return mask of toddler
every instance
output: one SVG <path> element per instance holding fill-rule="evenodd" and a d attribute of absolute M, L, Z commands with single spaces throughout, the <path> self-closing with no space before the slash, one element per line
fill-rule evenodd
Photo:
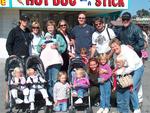
<path fill-rule="evenodd" d="M 86 48 L 81 48 L 80 53 L 81 58 L 83 63 L 86 65 L 88 64 L 88 56 Z"/>

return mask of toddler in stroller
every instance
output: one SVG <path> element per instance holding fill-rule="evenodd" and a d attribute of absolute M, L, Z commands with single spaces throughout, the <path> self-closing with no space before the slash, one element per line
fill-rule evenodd
<path fill-rule="evenodd" d="M 29 100 L 31 104 L 30 105 L 30 109 L 31 111 L 35 110 L 34 104 L 35 100 L 35 94 L 36 90 L 41 92 L 42 95 L 45 100 L 46 104 L 46 106 L 51 106 L 52 104 L 51 100 L 50 102 L 49 100 L 47 92 L 45 88 L 44 87 L 44 83 L 46 82 L 45 79 L 42 78 L 40 74 L 36 73 L 36 69 L 32 67 L 28 69 L 27 72 L 28 77 L 27 78 L 27 82 L 29 85 L 30 94 L 29 95 Z"/>
<path fill-rule="evenodd" d="M 73 86 L 75 90 L 75 92 L 73 92 L 73 96 L 76 95 L 77 95 L 78 98 L 75 102 L 75 104 L 82 104 L 83 102 L 82 98 L 84 97 L 84 93 L 86 93 L 88 89 L 88 88 L 90 85 L 89 80 L 84 69 L 83 68 L 79 68 L 75 70 L 75 76 L 73 82 Z"/>
<path fill-rule="evenodd" d="M 16 104 L 20 104 L 24 102 L 25 103 L 26 103 L 26 104 L 30 102 L 28 100 L 29 90 L 26 86 L 26 80 L 24 76 L 23 75 L 21 68 L 17 67 L 13 70 L 12 74 L 12 78 L 10 82 L 11 88 L 11 90 L 10 91 L 12 96 L 15 100 Z M 18 91 L 22 91 L 24 96 L 24 101 L 22 99 L 18 98 Z"/>

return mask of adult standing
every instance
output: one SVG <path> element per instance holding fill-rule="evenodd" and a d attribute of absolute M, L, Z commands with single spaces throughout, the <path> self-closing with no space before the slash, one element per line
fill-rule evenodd
<path fill-rule="evenodd" d="M 32 24 L 32 32 L 33 36 L 34 36 L 32 41 L 31 42 L 31 46 L 30 51 L 31 49 L 30 54 L 33 55 L 39 55 L 40 53 L 39 54 L 38 48 L 39 46 L 38 45 L 39 43 L 41 38 L 43 37 L 40 30 L 40 26 L 39 22 L 34 21 Z"/>
<path fill-rule="evenodd" d="M 80 55 L 80 49 L 82 48 L 86 48 L 89 55 L 90 51 L 90 49 L 92 45 L 92 35 L 94 31 L 94 27 L 90 26 L 91 25 L 86 24 L 86 14 L 84 12 L 80 12 L 78 16 L 78 19 L 79 25 L 77 25 L 73 28 L 71 32 L 72 36 L 73 40 L 74 38 L 75 44 L 75 51 L 77 55 Z"/>
<path fill-rule="evenodd" d="M 141 50 L 144 49 L 144 40 L 143 35 L 141 30 L 137 25 L 133 24 L 131 18 L 131 14 L 128 12 L 126 12 L 122 14 L 122 22 L 123 26 L 121 28 L 118 38 L 121 42 L 123 44 L 127 45 L 133 49 L 135 49 L 133 50 L 137 53 L 140 58 L 141 56 Z"/>
<path fill-rule="evenodd" d="M 61 68 L 62 71 L 67 71 L 68 69 L 69 61 L 69 57 L 74 57 L 74 54 L 72 53 L 73 45 L 71 43 L 70 36 L 68 32 L 69 27 L 68 23 L 64 20 L 63 19 L 59 21 L 58 24 L 57 34 L 60 34 L 63 38 L 65 41 L 67 46 L 65 52 L 64 52 L 61 54 L 64 62 L 63 66 Z"/>
<path fill-rule="evenodd" d="M 131 101 L 133 105 L 134 113 L 141 113 L 140 109 L 139 108 L 138 93 L 138 88 L 140 84 L 141 80 L 142 77 L 144 72 L 144 68 L 143 63 L 141 59 L 136 53 L 135 51 L 128 46 L 126 45 L 121 45 L 121 42 L 116 38 L 115 38 L 111 40 L 110 45 L 111 48 L 117 56 L 120 55 L 122 55 L 127 63 L 127 68 L 125 68 L 124 74 L 128 74 L 131 73 L 133 78 L 133 91 L 131 93 Z M 119 103 L 123 105 L 125 103 L 120 103 L 121 101 Z M 128 102 L 129 104 L 129 99 Z"/>
<path fill-rule="evenodd" d="M 106 53 L 110 58 L 112 56 L 111 49 L 109 46 L 109 44 L 110 40 L 116 37 L 116 36 L 113 30 L 112 29 L 107 27 L 102 18 L 98 17 L 96 19 L 95 17 L 94 23 L 96 30 L 93 34 L 92 37 L 92 46 L 91 57 L 94 57 L 94 54 L 97 54 L 98 55 L 102 53 Z"/>
<path fill-rule="evenodd" d="M 19 22 L 19 25 L 11 30 L 9 33 L 6 44 L 6 48 L 9 56 L 15 55 L 20 57 L 21 56 L 28 57 L 29 55 L 29 46 L 33 37 L 33 36 L 28 28 L 27 28 L 29 20 L 29 17 L 25 15 L 21 15 Z"/>
<path fill-rule="evenodd" d="M 93 105 L 99 106 L 99 86 L 98 82 L 99 68 L 99 64 L 96 58 L 91 58 L 89 59 L 88 68 L 88 72 L 90 84 L 90 93 L 91 91 L 90 95 L 92 102 L 91 100 L 92 104 Z"/>

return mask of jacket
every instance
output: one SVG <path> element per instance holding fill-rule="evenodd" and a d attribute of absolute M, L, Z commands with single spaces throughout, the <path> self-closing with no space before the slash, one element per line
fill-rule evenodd
<path fill-rule="evenodd" d="M 6 48 L 9 56 L 10 55 L 25 56 L 29 56 L 29 46 L 33 38 L 33 36 L 29 30 L 29 29 L 26 28 L 24 32 L 18 25 L 17 27 L 13 28 L 10 32 L 7 39 L 6 46 Z"/>
<path fill-rule="evenodd" d="M 144 40 L 142 32 L 138 26 L 131 23 L 127 28 L 123 27 L 122 26 L 119 34 L 119 37 L 118 37 L 122 44 L 129 45 L 133 47 L 136 52 L 137 53 L 141 52 L 141 51 L 144 47 Z"/>

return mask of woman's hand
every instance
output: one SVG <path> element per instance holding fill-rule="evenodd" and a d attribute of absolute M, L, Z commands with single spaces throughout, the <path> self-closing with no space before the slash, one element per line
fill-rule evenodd
<path fill-rule="evenodd" d="M 58 44 L 54 44 L 52 45 L 51 46 L 52 49 L 57 49 L 58 48 Z"/>
<path fill-rule="evenodd" d="M 44 44 L 40 46 L 42 47 L 40 48 L 45 49 L 46 45 L 47 44 Z"/>

